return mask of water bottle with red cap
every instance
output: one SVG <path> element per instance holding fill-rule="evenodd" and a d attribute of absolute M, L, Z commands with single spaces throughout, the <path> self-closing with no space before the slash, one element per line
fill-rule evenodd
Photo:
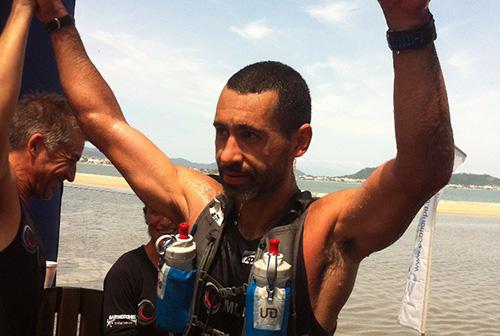
<path fill-rule="evenodd" d="M 279 251 L 279 239 L 269 239 L 269 251 L 264 253 L 262 258 L 255 263 L 252 275 L 246 293 L 245 331 L 247 336 L 269 336 L 286 335 L 289 315 L 290 311 L 291 291 L 291 283 L 292 269 L 291 265 L 284 260 L 283 255 Z"/>
<path fill-rule="evenodd" d="M 193 266 L 196 255 L 196 245 L 193 239 L 193 236 L 189 234 L 189 227 L 187 223 L 181 223 L 179 226 L 179 233 L 175 235 L 166 235 L 159 237 L 156 243 L 156 248 L 160 256 L 157 290 L 157 314 L 156 323 L 159 329 L 163 331 L 174 332 L 182 332 L 187 325 L 191 300 L 193 294 L 196 271 Z"/>

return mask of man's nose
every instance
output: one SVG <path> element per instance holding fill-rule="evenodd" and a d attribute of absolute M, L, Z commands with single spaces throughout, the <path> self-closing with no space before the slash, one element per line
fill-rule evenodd
<path fill-rule="evenodd" d="M 220 155 L 220 163 L 223 165 L 228 165 L 236 163 L 241 163 L 243 159 L 243 154 L 241 149 L 239 145 L 234 136 L 229 136 L 222 149 Z"/>

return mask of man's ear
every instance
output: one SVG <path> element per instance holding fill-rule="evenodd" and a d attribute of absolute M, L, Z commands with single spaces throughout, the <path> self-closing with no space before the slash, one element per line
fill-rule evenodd
<path fill-rule="evenodd" d="M 312 137 L 312 128 L 310 124 L 306 123 L 301 126 L 295 133 L 293 136 L 294 144 L 294 149 L 293 153 L 295 157 L 301 157 L 307 151 L 311 141 Z"/>
<path fill-rule="evenodd" d="M 44 144 L 44 138 L 42 134 L 40 133 L 33 133 L 28 140 L 27 145 L 26 145 L 31 157 L 35 157 L 39 154 L 41 149 Z"/>

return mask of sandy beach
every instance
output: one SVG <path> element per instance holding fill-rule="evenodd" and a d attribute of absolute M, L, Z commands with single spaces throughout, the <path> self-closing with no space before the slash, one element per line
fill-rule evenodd
<path fill-rule="evenodd" d="M 442 200 L 439 204 L 438 209 L 438 213 L 446 215 L 452 215 L 482 217 L 482 216 L 493 217 L 500 217 L 500 203 L 490 203 L 455 201 Z M 97 187 L 115 188 L 129 190 L 131 189 L 123 177 L 118 177 L 99 175 L 78 173 L 73 184 L 78 185 Z"/>

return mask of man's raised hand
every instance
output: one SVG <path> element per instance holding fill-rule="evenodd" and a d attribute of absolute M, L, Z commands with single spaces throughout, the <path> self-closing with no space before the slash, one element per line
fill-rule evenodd
<path fill-rule="evenodd" d="M 36 0 L 36 14 L 39 20 L 43 23 L 45 23 L 55 18 L 64 16 L 68 14 L 67 10 L 61 0 Z M 22 1 L 28 1 L 24 0 Z"/>
<path fill-rule="evenodd" d="M 378 0 L 379 3 L 384 13 L 389 29 L 397 31 L 404 31 L 423 26 L 430 19 L 430 14 L 428 7 L 430 0 Z"/>

